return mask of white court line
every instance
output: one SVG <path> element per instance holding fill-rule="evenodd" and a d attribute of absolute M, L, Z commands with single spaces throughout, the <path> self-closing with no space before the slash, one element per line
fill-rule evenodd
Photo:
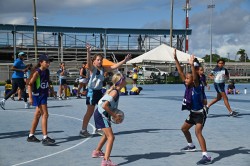
<path fill-rule="evenodd" d="M 236 107 L 230 107 L 237 110 L 240 110 L 250 112 L 250 110 L 240 108 Z M 223 107 L 227 107 L 225 105 L 215 104 L 215 105 Z"/>
<path fill-rule="evenodd" d="M 84 143 L 90 139 L 91 138 L 93 137 L 90 137 L 83 140 L 83 141 L 73 146 L 57 152 L 41 157 L 31 160 L 16 164 L 15 164 L 11 166 L 16 166 L 25 164 L 30 163 L 34 161 L 40 160 L 46 158 L 59 154 L 72 149 Z M 51 114 L 50 112 L 50 115 L 60 116 L 62 117 L 69 118 L 81 121 L 83 120 L 81 119 L 69 116 L 56 114 Z M 6 112 L 12 111 L 13 112 L 25 112 L 34 114 L 33 113 L 35 112 L 23 111 L 18 111 L 10 110 L 6 110 Z M 93 134 L 92 132 L 93 135 L 95 131 L 95 127 L 90 123 L 89 123 L 91 126 L 93 130 Z"/>

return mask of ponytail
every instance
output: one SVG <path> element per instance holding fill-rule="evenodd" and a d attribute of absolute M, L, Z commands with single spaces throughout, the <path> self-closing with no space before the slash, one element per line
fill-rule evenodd
<path fill-rule="evenodd" d="M 115 84 L 113 84 L 106 92 L 106 94 L 109 94 L 111 91 L 116 89 L 115 86 Z"/>

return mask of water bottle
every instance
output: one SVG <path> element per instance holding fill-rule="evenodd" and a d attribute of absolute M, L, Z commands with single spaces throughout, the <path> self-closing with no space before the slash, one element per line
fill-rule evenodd
<path fill-rule="evenodd" d="M 247 88 L 244 89 L 244 94 L 247 94 Z"/>

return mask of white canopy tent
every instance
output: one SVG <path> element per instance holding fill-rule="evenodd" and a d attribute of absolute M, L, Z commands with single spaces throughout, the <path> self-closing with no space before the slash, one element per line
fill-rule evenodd
<path fill-rule="evenodd" d="M 159 46 L 137 57 L 127 62 L 127 64 L 131 64 L 136 63 L 136 64 L 141 63 L 174 63 L 175 61 L 173 55 L 174 48 L 171 47 L 165 44 L 163 44 Z M 178 60 L 183 63 L 188 63 L 189 57 L 190 59 L 190 54 L 185 53 L 181 51 L 178 50 L 176 51 Z M 200 62 L 204 62 L 204 60 L 200 58 L 196 57 L 199 61 Z"/>

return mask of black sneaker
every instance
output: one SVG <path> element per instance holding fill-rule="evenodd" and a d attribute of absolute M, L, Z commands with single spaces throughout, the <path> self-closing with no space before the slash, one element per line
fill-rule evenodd
<path fill-rule="evenodd" d="M 47 136 L 45 139 L 42 139 L 42 144 L 45 145 L 53 145 L 55 142 L 55 140 L 50 138 L 50 137 Z"/>
<path fill-rule="evenodd" d="M 213 163 L 212 162 L 212 161 L 211 157 L 208 157 L 204 155 L 203 156 L 201 160 L 197 162 L 197 165 L 205 165 Z"/>
<path fill-rule="evenodd" d="M 14 101 L 15 101 L 15 100 L 14 96 L 9 97 Z"/>
<path fill-rule="evenodd" d="M 191 147 L 192 146 L 187 146 L 183 148 L 182 147 L 181 151 L 192 152 L 196 151 L 196 147 L 195 146 Z"/>
<path fill-rule="evenodd" d="M 233 111 L 228 115 L 231 117 L 237 117 L 239 113 L 235 111 Z"/>
<path fill-rule="evenodd" d="M 38 139 L 33 135 L 29 137 L 29 135 L 27 139 L 28 142 L 32 142 L 39 143 L 41 141 Z"/>
<path fill-rule="evenodd" d="M 76 98 L 78 99 L 82 99 L 81 96 L 77 96 Z"/>

